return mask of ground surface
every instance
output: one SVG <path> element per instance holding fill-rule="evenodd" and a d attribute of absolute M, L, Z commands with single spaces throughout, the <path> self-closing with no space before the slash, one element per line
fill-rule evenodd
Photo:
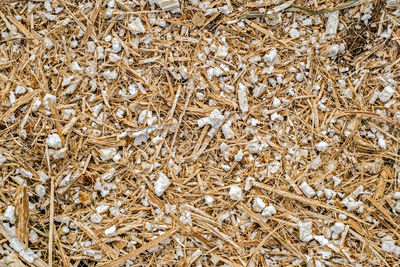
<path fill-rule="evenodd" d="M 0 1 L 0 265 L 67 266 L 121 265 L 134 266 L 269 266 L 273 265 L 346 266 L 396 265 L 400 255 L 399 129 L 400 123 L 399 96 L 399 5 L 396 0 L 362 1 L 297 1 L 269 0 L 250 2 L 229 0 L 210 2 L 184 1 Z"/>

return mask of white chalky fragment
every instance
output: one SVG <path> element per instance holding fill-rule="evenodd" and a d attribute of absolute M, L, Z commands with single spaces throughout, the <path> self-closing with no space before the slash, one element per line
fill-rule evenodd
<path fill-rule="evenodd" d="M 32 243 L 34 243 L 38 241 L 39 240 L 39 236 L 35 231 L 31 230 L 29 233 L 29 241 Z"/>
<path fill-rule="evenodd" d="M 105 204 L 101 204 L 97 207 L 96 208 L 96 212 L 99 214 L 101 214 L 105 212 L 109 209 L 109 205 Z"/>
<path fill-rule="evenodd" d="M 271 216 L 275 214 L 276 214 L 276 210 L 274 206 L 271 204 L 270 204 L 266 207 L 265 208 L 262 213 L 262 216 L 267 216 L 265 217 Z"/>
<path fill-rule="evenodd" d="M 56 96 L 55 96 L 51 94 L 46 94 L 43 99 L 43 104 L 46 109 L 50 109 L 50 102 L 53 102 L 53 104 L 56 104 L 56 98 L 57 100 Z"/>
<path fill-rule="evenodd" d="M 99 148 L 100 156 L 101 160 L 104 161 L 110 160 L 117 154 L 118 150 L 118 148 L 116 147 L 108 147 L 100 149 Z"/>
<path fill-rule="evenodd" d="M 72 72 L 79 71 L 83 71 L 84 69 L 80 66 L 78 62 L 74 61 L 75 62 L 72 62 L 71 66 L 71 70 Z"/>
<path fill-rule="evenodd" d="M 101 176 L 101 177 L 103 181 L 107 181 L 111 179 L 114 175 L 116 171 L 116 169 L 114 168 L 112 168 L 109 170 Z"/>
<path fill-rule="evenodd" d="M 61 149 L 54 151 L 53 155 L 52 155 L 55 160 L 57 160 L 65 158 L 67 155 L 67 148 L 61 148 Z"/>
<path fill-rule="evenodd" d="M 232 200 L 242 200 L 243 196 L 242 189 L 237 185 L 231 185 L 230 188 L 229 195 Z"/>
<path fill-rule="evenodd" d="M 32 179 L 33 178 L 33 174 L 29 171 L 23 168 L 22 167 L 19 171 L 22 176 L 26 178 Z"/>
<path fill-rule="evenodd" d="M 208 195 L 207 194 L 204 198 L 206 204 L 210 206 L 213 204 L 214 200 L 214 198 Z"/>
<path fill-rule="evenodd" d="M 6 159 L 2 153 L 0 151 L 0 165 L 4 163 L 6 160 Z"/>
<path fill-rule="evenodd" d="M 382 243 L 381 247 L 383 251 L 391 253 L 395 253 L 396 255 L 400 255 L 400 246 L 397 246 L 395 243 L 395 242 L 391 236 L 384 236 L 382 239 Z"/>
<path fill-rule="evenodd" d="M 332 237 L 333 239 L 337 239 L 341 233 L 343 233 L 345 229 L 345 227 L 344 223 L 340 222 L 336 222 L 330 229 L 332 233 Z"/>
<path fill-rule="evenodd" d="M 279 63 L 280 61 L 277 50 L 274 48 L 272 49 L 271 49 L 269 53 L 264 56 L 263 58 L 265 62 L 272 66 Z"/>
<path fill-rule="evenodd" d="M 222 163 L 221 167 L 224 171 L 228 172 L 231 168 L 229 165 L 223 164 Z"/>
<path fill-rule="evenodd" d="M 94 223 L 99 223 L 101 222 L 103 217 L 99 214 L 95 213 L 96 214 L 92 214 L 90 217 L 90 221 Z"/>
<path fill-rule="evenodd" d="M 249 111 L 247 95 L 247 91 L 245 86 L 241 83 L 239 83 L 238 86 L 238 96 L 239 106 L 243 114 Z"/>
<path fill-rule="evenodd" d="M 161 196 L 167 188 L 168 188 L 171 183 L 167 176 L 164 173 L 160 172 L 159 173 L 159 177 L 155 183 L 154 182 L 154 186 L 155 192 L 157 196 Z"/>
<path fill-rule="evenodd" d="M 113 38 L 112 41 L 112 53 L 116 54 L 116 53 L 120 52 L 122 48 L 120 42 L 118 38 Z"/>
<path fill-rule="evenodd" d="M 44 45 L 46 48 L 47 49 L 52 49 L 54 46 L 53 42 L 47 37 L 44 37 L 43 42 L 44 40 Z"/>
<path fill-rule="evenodd" d="M 222 125 L 221 129 L 223 133 L 225 138 L 227 139 L 231 139 L 235 137 L 233 130 L 229 127 L 231 126 L 231 122 L 230 121 Z"/>
<path fill-rule="evenodd" d="M 292 28 L 289 32 L 289 36 L 292 38 L 298 38 L 300 36 L 300 32 L 296 29 Z"/>
<path fill-rule="evenodd" d="M 312 232 L 312 223 L 310 222 L 304 222 L 306 223 L 299 222 L 299 239 L 304 242 L 307 242 L 313 239 Z"/>
<path fill-rule="evenodd" d="M 41 197 L 45 196 L 46 192 L 46 190 L 44 186 L 40 184 L 35 186 L 35 191 L 37 194 L 38 195 Z"/>
<path fill-rule="evenodd" d="M 62 147 L 62 141 L 59 135 L 57 134 L 51 134 L 46 138 L 46 142 L 49 147 L 53 148 L 58 149 Z"/>
<path fill-rule="evenodd" d="M 146 125 L 151 126 L 157 121 L 157 117 L 153 117 L 152 115 L 152 111 L 146 110 L 144 110 L 139 114 L 138 121 L 141 124 L 148 124 Z"/>
<path fill-rule="evenodd" d="M 157 0 L 158 5 L 160 6 L 163 11 L 168 11 L 176 9 L 178 9 L 180 6 L 179 0 Z"/>
<path fill-rule="evenodd" d="M 393 198 L 397 200 L 400 200 L 400 190 L 399 192 L 395 192 L 393 195 Z"/>
<path fill-rule="evenodd" d="M 328 143 L 324 141 L 322 141 L 316 144 L 316 147 L 318 151 L 322 152 L 326 151 L 326 150 L 328 147 Z"/>
<path fill-rule="evenodd" d="M 210 116 L 197 120 L 198 126 L 201 128 L 208 124 L 211 125 L 212 128 L 217 129 L 221 126 L 224 119 L 224 117 L 220 112 L 218 109 L 214 109 L 211 113 Z"/>
<path fill-rule="evenodd" d="M 25 91 L 27 91 L 25 87 L 20 85 L 17 85 L 15 90 L 15 94 L 23 94 L 27 92 Z"/>
<path fill-rule="evenodd" d="M 255 178 L 250 176 L 246 178 L 244 189 L 245 191 L 249 191 L 252 187 L 253 184 L 251 183 L 256 180 L 255 179 Z"/>
<path fill-rule="evenodd" d="M 278 98 L 274 97 L 273 102 L 273 106 L 274 108 L 278 108 L 281 104 L 281 102 Z"/>
<path fill-rule="evenodd" d="M 391 86 L 386 86 L 379 95 L 379 100 L 383 102 L 386 102 L 391 99 L 395 91 Z"/>
<path fill-rule="evenodd" d="M 140 18 L 136 18 L 136 19 L 132 21 L 132 22 L 128 24 L 128 28 L 132 31 L 133 34 L 141 33 L 145 33 L 146 31 L 142 22 Z"/>
<path fill-rule="evenodd" d="M 33 263 L 36 258 L 38 258 L 38 256 L 29 248 L 25 249 L 25 244 L 23 243 L 14 235 L 11 239 L 10 242 L 10 247 L 12 248 L 21 255 L 24 259 L 30 263 Z"/>
<path fill-rule="evenodd" d="M 103 258 L 102 252 L 100 250 L 96 250 L 88 249 L 84 248 L 83 251 L 83 255 L 87 256 L 92 257 L 97 260 L 99 260 Z"/>
<path fill-rule="evenodd" d="M 111 237 L 116 235 L 116 226 L 114 226 L 116 225 L 112 226 L 106 229 L 104 232 L 107 237 Z"/>
<path fill-rule="evenodd" d="M 234 161 L 240 162 L 243 158 L 244 155 L 242 150 L 240 149 L 236 154 L 234 157 Z"/>
<path fill-rule="evenodd" d="M 337 9 L 336 11 L 330 12 L 327 15 L 328 19 L 326 25 L 326 34 L 331 35 L 336 35 L 338 26 L 339 24 L 339 12 Z"/>
<path fill-rule="evenodd" d="M 4 219 L 5 220 L 10 222 L 11 223 L 15 223 L 15 207 L 13 206 L 8 206 L 5 212 L 3 217 Z"/>
<path fill-rule="evenodd" d="M 254 200 L 254 201 L 252 206 L 254 211 L 257 212 L 261 212 L 266 206 L 266 205 L 262 199 L 258 197 L 257 196 Z"/>
<path fill-rule="evenodd" d="M 108 80 L 113 80 L 117 79 L 118 75 L 119 74 L 115 71 L 107 70 L 103 72 L 103 77 Z"/>
<path fill-rule="evenodd" d="M 326 52 L 328 57 L 333 58 L 337 56 L 339 52 L 340 48 L 339 45 L 335 44 L 333 44 L 328 47 Z"/>
<path fill-rule="evenodd" d="M 304 181 L 305 182 L 302 182 L 299 186 L 300 190 L 303 192 L 306 197 L 311 198 L 315 196 L 316 194 L 316 193 L 313 188 L 309 185 L 308 184 L 308 183 Z"/>
<path fill-rule="evenodd" d="M 225 58 L 228 54 L 228 47 L 226 46 L 219 46 L 217 49 L 217 51 L 215 55 L 217 57 L 221 58 Z"/>
<path fill-rule="evenodd" d="M 42 103 L 39 97 L 34 97 L 32 101 L 32 110 L 33 112 L 37 111 L 40 107 Z"/>

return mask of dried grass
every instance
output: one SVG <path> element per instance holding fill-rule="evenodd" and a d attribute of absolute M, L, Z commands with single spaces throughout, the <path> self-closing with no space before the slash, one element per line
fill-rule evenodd
<path fill-rule="evenodd" d="M 399 200 L 394 199 L 394 193 L 399 191 L 399 172 L 400 112 L 398 99 L 400 30 L 396 4 L 388 4 L 384 1 L 267 1 L 261 2 L 213 1 L 208 8 L 217 8 L 211 16 L 190 1 L 180 1 L 180 13 L 165 12 L 145 1 L 115 1 L 112 15 L 108 17 L 107 1 L 80 1 L 56 0 L 51 3 L 52 12 L 46 10 L 44 1 L 1 1 L 0 9 L 0 152 L 6 159 L 0 166 L 0 262 L 5 266 L 116 266 L 128 263 L 132 266 L 199 266 L 204 265 L 253 266 L 321 264 L 344 265 L 397 265 L 400 254 L 388 252 L 382 245 L 383 236 L 390 236 L 399 247 Z M 344 222 L 345 230 L 328 247 L 315 240 L 309 242 L 301 241 L 299 236 L 300 222 L 312 222 L 313 235 L 327 235 L 328 229 L 337 222 Z M 223 114 L 221 124 L 228 122 L 235 138 L 230 139 L 218 128 L 208 125 L 200 129 L 197 120 L 209 116 L 215 108 Z M 339 10 L 340 27 L 336 36 L 329 38 L 324 33 L 327 19 L 322 13 Z M 362 211 L 349 211 L 341 201 L 362 185 L 363 193 L 355 199 L 361 201 Z M 38 255 L 31 263 L 11 247 L 14 237 Z M 66 154 L 57 158 L 46 140 L 50 134 L 58 134 Z M 275 208 L 277 213 L 265 217 L 252 207 L 256 196 Z M 167 175 L 172 185 L 158 197 L 154 184 L 160 171 Z M 389 101 L 369 100 L 390 84 L 397 90 Z M 270 73 L 263 57 L 275 48 L 281 60 Z M 5 212 L 10 205 L 15 207 L 15 237 L 10 233 Z M 249 110 L 245 113 L 236 91 L 241 85 L 245 85 Z M 111 60 L 112 43 L 107 35 L 121 43 L 120 59 Z M 130 16 L 142 20 L 145 33 L 132 33 Z M 243 189 L 242 200 L 232 200 L 229 193 L 232 183 Z M 148 110 L 158 120 L 154 123 L 140 123 L 141 112 Z M 104 148 L 115 147 L 121 157 L 104 160 Z M 317 191 L 317 196 L 307 197 L 300 187 L 304 181 Z M 220 78 L 209 75 L 210 67 L 226 66 Z M 226 42 L 228 56 L 214 56 L 219 46 Z M 371 4 L 374 8 L 367 24 L 360 20 Z M 329 56 L 332 45 L 345 46 L 345 51 Z M 296 22 L 300 37 L 291 37 L 290 26 Z M 329 200 L 323 189 L 332 189 L 339 193 Z M 316 146 L 321 140 L 328 144 L 327 151 L 319 151 Z M 321 250 L 329 250 L 333 255 L 328 260 L 321 257 Z M 45 103 L 46 93 L 56 96 L 56 102 Z M 104 231 L 116 225 L 115 235 L 107 236 Z M 267 85 L 264 93 L 254 94 L 260 84 Z M 105 56 L 99 60 L 97 46 L 103 46 Z M 102 221 L 97 223 L 91 217 L 97 213 L 102 213 Z M 28 91 L 16 95 L 17 86 L 24 86 Z M 137 94 L 130 94 L 126 91 L 133 83 Z M 107 76 L 106 71 L 118 73 L 116 80 Z M 243 152 L 243 160 L 233 160 L 239 151 Z M 213 204 L 206 204 L 205 196 L 214 198 Z M 144 136 L 149 138 L 139 145 L 137 139 Z M 335 186 L 333 177 L 340 177 L 341 183 Z M 224 4 L 233 11 L 224 15 Z M 102 203 L 108 206 L 104 212 L 98 210 Z M 314 23 L 303 26 L 307 17 Z M 386 148 L 377 141 L 384 137 Z M 382 37 L 390 25 L 389 37 Z M 75 63 L 86 70 L 73 69 Z M 94 41 L 96 50 L 88 51 Z M 112 178 L 104 178 L 111 171 Z M 321 163 L 314 167 L 317 158 Z M 73 75 L 72 82 L 65 81 Z"/>

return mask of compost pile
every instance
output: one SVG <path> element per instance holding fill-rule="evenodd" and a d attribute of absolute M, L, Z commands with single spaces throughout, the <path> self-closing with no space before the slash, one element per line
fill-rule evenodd
<path fill-rule="evenodd" d="M 348 1 L 318 0 L 203 1 L 193 0 L 107 0 L 77 1 L 67 0 L 13 1 L 0 1 L 0 266 L 306 266 L 387 266 L 397 264 L 400 257 L 400 166 L 399 162 L 400 122 L 399 90 L 400 4 L 397 0 L 352 0 Z"/>

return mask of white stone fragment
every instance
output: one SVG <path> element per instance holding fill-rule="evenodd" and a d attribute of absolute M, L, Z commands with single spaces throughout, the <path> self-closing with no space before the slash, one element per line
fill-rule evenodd
<path fill-rule="evenodd" d="M 381 247 L 383 251 L 391 253 L 395 253 L 398 257 L 400 254 L 400 246 L 397 246 L 395 243 L 395 242 L 391 236 L 384 236 L 382 239 L 382 243 Z"/>
<path fill-rule="evenodd" d="M 27 178 L 31 179 L 33 178 L 33 174 L 29 171 L 23 168 L 19 169 L 20 174 L 24 177 Z"/>
<path fill-rule="evenodd" d="M 326 29 L 326 34 L 329 35 L 336 35 L 338 26 L 339 24 L 339 12 L 337 9 L 336 11 L 330 12 L 327 14 L 328 20 L 327 18 Z"/>
<path fill-rule="evenodd" d="M 316 194 L 316 193 L 313 188 L 309 185 L 308 184 L 305 180 L 304 182 L 302 182 L 299 186 L 300 190 L 303 192 L 306 197 L 311 198 L 315 196 Z"/>
<path fill-rule="evenodd" d="M 229 120 L 228 122 L 222 125 L 221 129 L 223 133 L 225 138 L 228 139 L 233 139 L 235 135 L 234 134 L 233 130 L 230 128 L 231 124 L 231 123 Z"/>
<path fill-rule="evenodd" d="M 114 225 L 110 227 L 105 230 L 104 233 L 107 237 L 111 237 L 116 235 L 116 226 Z"/>
<path fill-rule="evenodd" d="M 8 206 L 5 212 L 3 217 L 5 221 L 9 221 L 11 223 L 15 223 L 15 207 L 13 206 Z"/>
<path fill-rule="evenodd" d="M 328 143 L 324 141 L 322 141 L 316 144 L 316 147 L 318 151 L 322 152 L 326 151 L 326 150 L 328 147 Z"/>
<path fill-rule="evenodd" d="M 62 141 L 59 135 L 57 134 L 51 134 L 46 138 L 46 142 L 49 147 L 53 148 L 58 149 L 62 147 Z"/>
<path fill-rule="evenodd" d="M 112 53 L 116 54 L 121 51 L 122 48 L 120 42 L 118 38 L 113 38 L 112 41 Z"/>
<path fill-rule="evenodd" d="M 207 195 L 205 196 L 204 197 L 205 203 L 209 206 L 211 206 L 213 204 L 214 200 L 214 198 L 208 195 Z"/>
<path fill-rule="evenodd" d="M 157 2 L 160 7 L 163 11 L 168 11 L 176 9 L 178 9 L 180 6 L 179 0 L 157 0 Z"/>
<path fill-rule="evenodd" d="M 141 33 L 145 33 L 146 31 L 142 22 L 140 18 L 137 18 L 132 21 L 132 22 L 128 24 L 128 28 L 132 31 L 133 34 Z"/>
<path fill-rule="evenodd" d="M 224 45 L 225 46 L 220 46 L 217 48 L 217 52 L 215 54 L 216 57 L 221 58 L 225 58 L 228 54 L 228 49 L 229 49 L 228 47 Z"/>
<path fill-rule="evenodd" d="M 273 106 L 274 108 L 278 108 L 281 104 L 281 102 L 278 98 L 274 97 L 273 100 Z"/>
<path fill-rule="evenodd" d="M 96 214 L 92 214 L 90 217 L 90 221 L 94 223 L 99 223 L 101 222 L 103 217 L 99 214 L 95 213 Z"/>
<path fill-rule="evenodd" d="M 393 195 L 393 198 L 397 200 L 400 200 L 400 190 L 399 192 L 395 192 Z"/>
<path fill-rule="evenodd" d="M 116 169 L 114 168 L 109 169 L 106 173 L 104 173 L 101 177 L 103 181 L 107 181 L 111 179 L 114 175 L 116 171 Z"/>
<path fill-rule="evenodd" d="M 88 249 L 84 248 L 83 251 L 83 255 L 87 256 L 92 257 L 97 260 L 99 260 L 103 258 L 102 252 L 100 250 L 96 250 Z"/>
<path fill-rule="evenodd" d="M 6 160 L 6 159 L 2 153 L 0 151 L 0 165 L 4 163 Z"/>
<path fill-rule="evenodd" d="M 345 227 L 344 223 L 340 222 L 336 222 L 330 229 L 330 230 L 332 233 L 332 238 L 334 239 L 338 239 L 339 235 L 344 232 L 345 228 Z"/>
<path fill-rule="evenodd" d="M 384 91 L 380 92 L 379 96 L 379 100 L 383 102 L 386 102 L 391 99 L 395 91 L 391 86 L 387 86 L 382 90 Z"/>
<path fill-rule="evenodd" d="M 32 101 L 32 110 L 33 112 L 37 111 L 40 107 L 42 103 L 39 97 L 34 97 Z"/>
<path fill-rule="evenodd" d="M 310 222 L 304 222 L 306 223 L 299 222 L 299 239 L 304 242 L 308 242 L 312 240 L 313 239 L 312 230 L 312 223 Z"/>
<path fill-rule="evenodd" d="M 267 216 L 265 217 L 271 216 L 275 214 L 276 214 L 276 210 L 274 206 L 270 203 L 267 207 L 266 206 L 262 213 L 262 216 Z"/>
<path fill-rule="evenodd" d="M 96 207 L 96 212 L 99 214 L 105 213 L 109 208 L 109 205 L 105 204 L 100 204 L 100 205 Z"/>
<path fill-rule="evenodd" d="M 39 240 L 39 236 L 35 231 L 31 230 L 29 233 L 29 241 L 32 243 L 34 243 L 38 241 Z"/>
<path fill-rule="evenodd" d="M 167 176 L 164 173 L 160 172 L 159 173 L 159 177 L 155 183 L 154 182 L 154 187 L 156 195 L 160 197 L 169 186 L 171 183 Z"/>
<path fill-rule="evenodd" d="M 201 128 L 208 124 L 211 125 L 212 128 L 217 129 L 221 126 L 224 119 L 224 117 L 220 112 L 218 109 L 214 109 L 211 113 L 210 116 L 197 120 L 198 126 Z"/>
<path fill-rule="evenodd" d="M 146 125 L 151 126 L 157 121 L 157 117 L 153 117 L 152 115 L 152 111 L 148 110 L 142 110 L 140 114 L 139 113 L 138 122 L 140 124 L 148 124 Z"/>
<path fill-rule="evenodd" d="M 252 182 L 255 181 L 255 178 L 250 176 L 246 178 L 244 189 L 245 191 L 249 191 L 252 187 L 253 186 Z"/>
<path fill-rule="evenodd" d="M 46 94 L 43 99 L 43 104 L 46 109 L 50 109 L 50 102 L 54 102 L 52 103 L 56 104 L 56 98 L 57 100 L 56 96 L 55 96 L 51 94 Z"/>
<path fill-rule="evenodd" d="M 231 168 L 230 166 L 226 164 L 222 164 L 221 167 L 224 171 L 228 172 Z"/>
<path fill-rule="evenodd" d="M 44 186 L 40 184 L 35 186 L 35 191 L 40 197 L 44 197 L 46 193 L 46 190 Z"/>
<path fill-rule="evenodd" d="M 291 38 L 298 38 L 300 35 L 300 33 L 297 29 L 293 28 L 291 30 L 290 28 L 289 35 Z"/>
<path fill-rule="evenodd" d="M 81 67 L 78 62 L 74 61 L 73 63 L 72 61 L 71 67 L 71 71 L 73 72 L 77 71 L 79 72 L 84 70 L 85 69 Z"/>
<path fill-rule="evenodd" d="M 231 185 L 230 188 L 229 195 L 232 200 L 242 200 L 243 196 L 242 190 L 239 186 L 234 184 L 235 185 Z"/>
<path fill-rule="evenodd" d="M 252 206 L 254 211 L 257 212 L 261 212 L 266 206 L 266 205 L 262 199 L 258 197 L 257 196 L 254 200 L 254 201 Z"/>
<path fill-rule="evenodd" d="M 117 79 L 118 75 L 119 74 L 115 71 L 107 70 L 103 72 L 103 77 L 108 80 L 113 80 Z"/>
<path fill-rule="evenodd" d="M 280 61 L 277 50 L 274 48 L 272 49 L 271 49 L 269 53 L 265 55 L 264 56 L 263 58 L 265 62 L 272 66 L 276 64 L 279 64 Z"/>
<path fill-rule="evenodd" d="M 239 106 L 243 114 L 249 111 L 248 101 L 247 96 L 247 92 L 246 88 L 242 83 L 238 83 L 238 96 Z"/>
<path fill-rule="evenodd" d="M 117 154 L 118 150 L 118 148 L 116 147 L 105 147 L 107 148 L 103 148 L 99 149 L 100 155 L 101 160 L 104 161 L 111 160 Z"/>
<path fill-rule="evenodd" d="M 44 37 L 43 42 L 44 40 L 44 45 L 46 48 L 47 49 L 52 49 L 54 46 L 53 42 L 47 37 Z"/>
<path fill-rule="evenodd" d="M 326 53 L 328 57 L 333 58 L 337 56 L 339 52 L 340 48 L 339 45 L 335 44 L 331 45 L 327 48 L 327 49 Z"/>
<path fill-rule="evenodd" d="M 15 90 L 15 94 L 23 94 L 27 92 L 25 91 L 27 91 L 25 87 L 20 85 L 17 85 Z"/>
<path fill-rule="evenodd" d="M 244 155 L 242 150 L 241 149 L 235 154 L 234 159 L 234 161 L 240 162 L 243 158 Z"/>
<path fill-rule="evenodd" d="M 67 155 L 67 148 L 61 148 L 61 149 L 54 151 L 53 155 L 52 155 L 55 160 L 57 160 L 65 158 Z"/>

